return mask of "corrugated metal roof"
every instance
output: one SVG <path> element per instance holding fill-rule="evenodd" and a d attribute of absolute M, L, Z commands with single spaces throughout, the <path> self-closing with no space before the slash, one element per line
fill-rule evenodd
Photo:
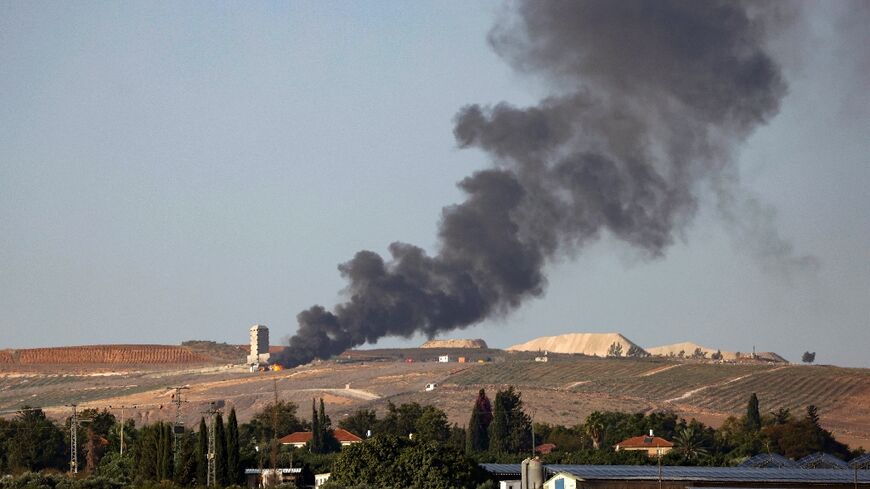
<path fill-rule="evenodd" d="M 803 468 L 810 469 L 830 468 L 831 469 L 848 469 L 849 465 L 844 461 L 837 458 L 832 455 L 822 452 L 817 452 L 806 456 L 797 461 L 797 464 Z"/>
<path fill-rule="evenodd" d="M 848 465 L 852 468 L 866 469 L 870 469 L 870 453 L 862 455 L 851 460 Z"/>
<path fill-rule="evenodd" d="M 781 455 L 774 453 L 761 453 L 750 458 L 739 464 L 739 467 L 772 468 L 796 468 L 801 466 L 799 464 Z"/>
<path fill-rule="evenodd" d="M 662 478 L 668 480 L 717 482 L 776 482 L 780 483 L 799 482 L 822 483 L 853 483 L 856 472 L 836 469 L 772 468 L 737 467 L 699 467 L 661 466 Z M 659 466 L 613 465 L 546 465 L 545 470 L 549 477 L 561 471 L 586 480 L 659 480 Z M 518 476 L 520 472 L 520 464 L 480 464 L 484 469 L 495 475 L 504 476 Z M 858 470 L 858 483 L 870 483 L 870 470 Z"/>

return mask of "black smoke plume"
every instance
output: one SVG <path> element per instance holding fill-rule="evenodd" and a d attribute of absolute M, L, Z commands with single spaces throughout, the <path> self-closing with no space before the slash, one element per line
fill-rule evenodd
<path fill-rule="evenodd" d="M 543 295 L 546 283 L 542 267 L 561 252 L 573 251 L 606 233 L 654 257 L 662 255 L 697 209 L 697 196 L 730 172 L 732 149 L 776 113 L 787 88 L 778 66 L 764 50 L 766 13 L 734 1 L 713 2 L 652 0 L 528 1 L 517 2 L 488 36 L 492 48 L 516 69 L 542 78 L 553 94 L 532 107 L 469 105 L 456 115 L 454 133 L 460 148 L 477 147 L 492 156 L 493 167 L 473 174 L 458 183 L 468 199 L 442 210 L 437 254 L 431 257 L 419 247 L 397 242 L 390 245 L 388 260 L 371 251 L 362 251 L 338 268 L 348 282 L 349 300 L 330 311 L 318 305 L 298 314 L 299 329 L 278 362 L 288 365 L 304 364 L 389 335 L 409 337 L 418 332 L 433 336 L 510 312 L 530 297 Z"/>

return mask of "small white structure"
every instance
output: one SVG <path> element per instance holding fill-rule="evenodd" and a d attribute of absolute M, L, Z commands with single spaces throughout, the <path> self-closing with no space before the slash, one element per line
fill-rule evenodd
<path fill-rule="evenodd" d="M 438 386 L 438 384 L 436 383 L 428 383 L 425 388 L 425 392 L 426 390 L 427 392 L 435 390 Z"/>
<path fill-rule="evenodd" d="M 499 489 L 521 489 L 521 480 L 503 480 L 499 482 Z"/>
<path fill-rule="evenodd" d="M 442 355 L 438 357 L 438 361 L 441 363 L 448 363 L 449 361 L 449 355 Z"/>
<path fill-rule="evenodd" d="M 250 353 L 247 358 L 248 365 L 256 365 L 268 363 L 270 357 L 269 350 L 269 330 L 265 325 L 255 324 L 250 329 Z"/>
<path fill-rule="evenodd" d="M 559 472 L 544 483 L 544 489 L 577 489 L 579 486 L 577 477 L 566 472 Z"/>
<path fill-rule="evenodd" d="M 315 474 L 314 479 L 314 487 L 317 488 L 321 487 L 321 486 L 327 482 L 331 474 L 332 473 L 323 473 L 319 474 Z"/>

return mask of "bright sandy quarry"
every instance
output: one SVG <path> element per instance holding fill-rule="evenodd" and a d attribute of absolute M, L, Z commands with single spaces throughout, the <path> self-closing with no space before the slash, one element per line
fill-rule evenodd
<path fill-rule="evenodd" d="M 540 337 L 527 342 L 509 347 L 508 351 L 547 351 L 557 353 L 577 353 L 593 356 L 607 356 L 610 346 L 616 342 L 622 346 L 622 354 L 626 355 L 632 346 L 639 347 L 619 333 L 574 333 L 555 336 Z"/>

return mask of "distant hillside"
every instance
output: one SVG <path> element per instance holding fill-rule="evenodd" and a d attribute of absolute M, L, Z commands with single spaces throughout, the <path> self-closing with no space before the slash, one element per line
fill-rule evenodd
<path fill-rule="evenodd" d="M 706 354 L 709 359 L 713 354 L 717 352 L 717 349 L 707 347 L 690 342 L 682 342 L 673 344 L 647 348 L 646 351 L 655 356 L 680 356 L 681 351 L 685 357 L 690 357 L 698 348 Z M 720 351 L 724 360 L 735 360 L 738 353 L 729 351 Z"/>
<path fill-rule="evenodd" d="M 622 346 L 622 356 L 626 356 L 631 348 L 643 349 L 619 333 L 574 333 L 561 335 L 537 338 L 527 342 L 509 347 L 507 351 L 547 351 L 557 353 L 571 353 L 602 357 L 607 355 L 612 344 L 616 343 Z"/>
<path fill-rule="evenodd" d="M 419 347 L 422 348 L 464 348 L 487 349 L 488 347 L 485 341 L 481 339 L 433 339 L 426 342 Z"/>

